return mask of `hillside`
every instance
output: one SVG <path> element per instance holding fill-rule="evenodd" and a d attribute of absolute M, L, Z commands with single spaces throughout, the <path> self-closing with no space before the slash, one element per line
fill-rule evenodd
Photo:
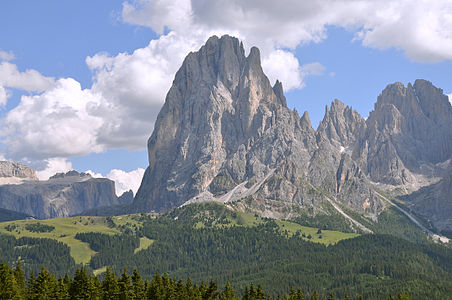
<path fill-rule="evenodd" d="M 9 243 L 2 243 L 2 252 L 8 264 L 13 265 L 21 253 L 25 268 L 32 267 L 39 271 L 38 263 L 46 261 L 58 275 L 63 269 L 74 270 L 75 262 L 70 263 L 72 267 L 58 268 L 58 259 L 65 259 L 69 263 L 73 257 L 78 262 L 86 262 L 88 269 L 99 275 L 103 274 L 109 265 L 119 275 L 125 266 L 129 270 L 137 269 L 146 279 L 158 272 L 181 278 L 190 277 L 195 283 L 210 277 L 222 285 L 229 279 L 233 287 L 241 290 L 252 282 L 264 284 L 272 295 L 285 292 L 292 286 L 302 286 L 307 294 L 316 290 L 324 293 L 331 291 L 339 295 L 347 292 L 354 297 L 362 294 L 373 299 L 386 297 L 390 293 L 408 292 L 415 299 L 446 297 L 452 293 L 452 254 L 449 248 L 429 243 L 418 245 L 405 240 L 385 235 L 373 234 L 358 235 L 304 226 L 288 221 L 273 220 L 234 210 L 222 204 L 214 203 L 199 203 L 185 206 L 162 215 L 154 214 L 142 214 L 112 217 L 78 217 L 62 219 L 17 221 L 0 223 L 1 239 L 9 239 Z M 38 236 L 51 238 L 60 245 L 62 253 L 54 252 L 44 255 L 45 249 L 33 246 L 37 240 L 24 240 L 24 236 L 34 237 Z M 21 252 L 30 247 L 36 250 L 36 255 L 28 256 Z M 39 239 L 47 244 L 53 240 Z M 38 258 L 39 262 L 32 260 Z"/>

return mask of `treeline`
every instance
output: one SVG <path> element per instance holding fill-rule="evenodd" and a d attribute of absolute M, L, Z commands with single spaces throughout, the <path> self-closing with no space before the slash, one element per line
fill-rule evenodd
<path fill-rule="evenodd" d="M 50 270 L 50 272 L 60 275 L 64 275 L 66 273 L 73 274 L 77 268 L 74 260 L 70 254 L 70 248 L 65 244 L 51 239 L 23 237 L 17 239 L 13 236 L 0 234 L 0 261 L 4 262 L 10 265 L 14 265 L 19 260 L 21 260 L 27 277 L 33 273 L 38 273 L 43 265 Z"/>
<path fill-rule="evenodd" d="M 199 284 L 193 283 L 189 277 L 186 281 L 169 278 L 166 273 L 162 276 L 157 272 L 150 281 L 144 280 L 136 269 L 130 276 L 125 268 L 119 278 L 108 267 L 102 279 L 89 275 L 84 268 L 78 269 L 73 277 L 66 276 L 57 278 L 43 267 L 38 275 L 26 280 L 23 270 L 20 263 L 13 269 L 3 263 L 0 266 L 0 299 L 59 299 L 63 300 L 78 299 L 134 299 L 173 300 L 179 299 L 190 300 L 212 300 L 216 299 L 223 300 L 259 300 L 276 299 L 266 293 L 264 288 L 260 285 L 249 284 L 239 293 L 233 289 L 228 281 L 223 288 L 219 288 L 216 282 L 212 280 L 207 284 L 204 280 Z M 289 300 L 352 299 L 346 294 L 338 298 L 332 293 L 321 296 L 316 290 L 310 295 L 305 295 L 301 289 L 291 289 L 286 293 L 275 298 Z M 410 300 L 409 294 L 403 293 L 394 298 L 391 294 L 386 299 Z"/>

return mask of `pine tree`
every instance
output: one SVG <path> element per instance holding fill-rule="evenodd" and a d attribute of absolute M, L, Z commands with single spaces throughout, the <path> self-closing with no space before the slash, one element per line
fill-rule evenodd
<path fill-rule="evenodd" d="M 38 276 L 34 279 L 29 288 L 28 299 L 48 299 L 52 298 L 56 290 L 57 283 L 55 278 L 42 266 L 41 271 Z"/>
<path fill-rule="evenodd" d="M 98 286 L 95 285 L 94 279 L 90 278 L 87 273 L 85 267 L 77 270 L 69 288 L 70 299 L 95 299 L 99 296 L 98 291 Z"/>
<path fill-rule="evenodd" d="M 300 300 L 304 300 L 304 296 L 301 289 L 299 288 L 297 291 L 296 296 L 297 298 L 295 299 Z"/>
<path fill-rule="evenodd" d="M 14 276 L 18 286 L 19 290 L 20 293 L 22 297 L 25 296 L 26 286 L 25 272 L 24 271 L 22 267 L 21 261 L 19 260 L 14 271 Z"/>
<path fill-rule="evenodd" d="M 186 287 L 182 280 L 183 279 L 179 279 L 179 280 L 176 285 L 174 294 L 176 299 L 187 299 L 188 297 L 186 290 Z"/>
<path fill-rule="evenodd" d="M 408 294 L 406 293 L 402 293 L 404 294 L 398 294 L 397 299 L 398 300 L 410 300 L 410 298 Z"/>
<path fill-rule="evenodd" d="M 261 299 L 265 299 L 265 294 L 261 285 L 262 284 L 258 284 L 258 287 L 256 293 L 256 299 L 263 300 Z"/>
<path fill-rule="evenodd" d="M 21 295 L 20 294 L 20 290 L 15 278 L 12 270 L 6 264 L 2 263 L 1 265 L 0 263 L 0 299 L 22 299 Z"/>
<path fill-rule="evenodd" d="M 257 294 L 255 288 L 254 284 L 252 282 L 250 285 L 249 295 L 250 299 L 254 299 L 253 300 L 255 299 Z"/>
<path fill-rule="evenodd" d="M 208 300 L 212 299 L 216 299 L 219 293 L 218 292 L 218 287 L 216 283 L 212 280 L 211 279 L 208 287 L 206 291 L 203 296 L 203 299 Z"/>
<path fill-rule="evenodd" d="M 224 290 L 220 293 L 219 298 L 221 300 L 230 300 L 235 298 L 235 295 L 234 291 L 231 286 L 229 281 L 227 281 Z"/>
<path fill-rule="evenodd" d="M 147 290 L 146 289 L 147 298 L 153 300 L 158 300 L 165 299 L 165 289 L 164 285 L 163 280 L 159 273 L 156 273 L 149 284 Z"/>
<path fill-rule="evenodd" d="M 109 267 L 107 267 L 104 279 L 101 285 L 102 295 L 102 299 L 118 299 L 119 297 L 119 289 L 117 280 L 115 274 L 111 270 Z"/>
<path fill-rule="evenodd" d="M 64 279 L 60 278 L 56 286 L 55 294 L 55 298 L 61 300 L 66 300 L 70 299 L 69 290 L 69 286 L 65 283 Z"/>
<path fill-rule="evenodd" d="M 250 300 L 250 297 L 248 288 L 246 285 L 245 289 L 242 299 L 243 300 Z"/>
<path fill-rule="evenodd" d="M 311 296 L 311 300 L 319 300 L 319 296 L 317 291 L 315 289 L 313 293 Z"/>
<path fill-rule="evenodd" d="M 120 299 L 122 300 L 126 300 L 131 299 L 132 295 L 132 288 L 130 280 L 130 276 L 127 274 L 127 270 L 125 267 L 121 276 L 118 281 L 119 293 Z"/>
<path fill-rule="evenodd" d="M 145 297 L 145 286 L 143 282 L 140 273 L 136 270 L 138 269 L 134 269 L 132 276 L 132 299 L 144 299 Z"/>

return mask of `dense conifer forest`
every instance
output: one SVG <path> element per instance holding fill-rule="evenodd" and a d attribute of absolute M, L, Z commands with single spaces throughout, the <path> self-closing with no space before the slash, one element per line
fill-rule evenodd
<path fill-rule="evenodd" d="M 181 278 L 183 282 L 167 279 L 165 297 L 149 299 L 175 299 L 169 296 L 180 284 L 187 286 L 187 280 L 198 283 L 198 290 L 193 287 L 196 299 L 206 299 L 202 281 L 214 282 L 220 298 L 222 291 L 218 286 L 225 287 L 227 283 L 243 299 L 264 299 L 257 296 L 246 297 L 246 287 L 249 293 L 260 289 L 273 298 L 291 293 L 291 289 L 301 287 L 306 299 L 317 293 L 321 299 L 324 295 L 327 300 L 331 293 L 342 299 L 347 295 L 351 299 L 386 299 L 390 294 L 394 295 L 406 293 L 413 299 L 452 299 L 452 248 L 430 243 L 417 244 L 394 236 L 375 234 L 346 239 L 330 245 L 311 242 L 302 231 L 291 232 L 278 225 L 276 220 L 262 219 L 252 226 L 238 224 L 245 224 L 237 213 L 211 203 L 185 207 L 163 215 L 138 215 L 140 223 L 116 225 L 111 219 L 110 226 L 115 226 L 123 233 L 118 235 L 88 232 L 78 233 L 75 237 L 97 252 L 83 269 L 75 264 L 67 245 L 50 239 L 18 238 L 7 235 L 0 235 L 0 260 L 15 268 L 19 261 L 28 281 L 28 290 L 37 279 L 43 276 L 55 284 L 51 291 L 66 289 L 70 293 L 76 280 L 86 280 L 88 286 L 106 286 L 110 277 L 123 276 L 125 267 L 149 282 L 146 286 L 146 293 L 159 277 L 155 274 L 167 274 L 172 278 Z M 152 242 L 149 247 L 139 248 L 141 238 Z M 325 233 L 319 228 L 314 235 L 320 236 Z"/>
<path fill-rule="evenodd" d="M 220 288 L 216 282 L 211 280 L 207 283 L 202 281 L 198 284 L 192 282 L 189 277 L 186 281 L 169 278 L 166 273 L 162 275 L 156 273 L 150 281 L 142 279 L 141 275 L 136 269 L 130 275 L 125 268 L 118 277 L 108 267 L 102 278 L 92 276 L 83 268 L 76 270 L 73 277 L 66 276 L 57 278 L 43 267 L 37 276 L 32 275 L 27 281 L 20 262 L 14 269 L 3 263 L 0 266 L 0 299 L 83 299 L 146 299 L 165 300 L 176 299 L 211 300 L 215 299 L 224 300 L 255 300 L 278 299 L 296 300 L 309 299 L 313 300 L 324 299 L 332 300 L 337 299 L 352 299 L 347 293 L 336 296 L 331 292 L 324 296 L 314 290 L 310 295 L 304 294 L 302 289 L 290 289 L 285 293 L 273 297 L 265 292 L 264 286 L 251 284 L 240 291 L 234 290 L 229 282 L 225 283 L 224 288 Z M 388 295 L 387 299 L 410 300 L 408 293 L 402 293 L 395 297 Z"/>

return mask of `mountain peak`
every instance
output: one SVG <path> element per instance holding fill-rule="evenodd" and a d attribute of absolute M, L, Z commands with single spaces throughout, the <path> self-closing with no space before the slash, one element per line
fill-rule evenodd
<path fill-rule="evenodd" d="M 173 206 L 182 204 L 184 200 L 206 190 L 222 167 L 228 155 L 242 145 L 250 144 L 250 140 L 259 136 L 276 124 L 276 111 L 283 108 L 287 110 L 282 85 L 279 81 L 272 87 L 261 66 L 260 53 L 256 47 L 252 47 L 248 56 L 245 56 L 243 45 L 238 39 L 225 35 L 220 38 L 213 36 L 197 51 L 189 54 L 176 74 L 174 82 L 167 95 L 164 106 L 158 116 L 154 130 L 148 142 L 149 156 L 149 167 L 146 172 L 144 181 L 148 180 L 152 181 L 146 190 L 140 189 L 137 194 L 138 199 L 152 199 L 144 202 L 156 209 L 167 210 L 163 205 Z M 294 115 L 290 114 L 290 118 L 295 120 Z M 158 205 L 151 204 L 157 200 Z M 163 202 L 163 198 L 170 200 Z M 294 124 L 298 121 L 290 121 Z"/>

